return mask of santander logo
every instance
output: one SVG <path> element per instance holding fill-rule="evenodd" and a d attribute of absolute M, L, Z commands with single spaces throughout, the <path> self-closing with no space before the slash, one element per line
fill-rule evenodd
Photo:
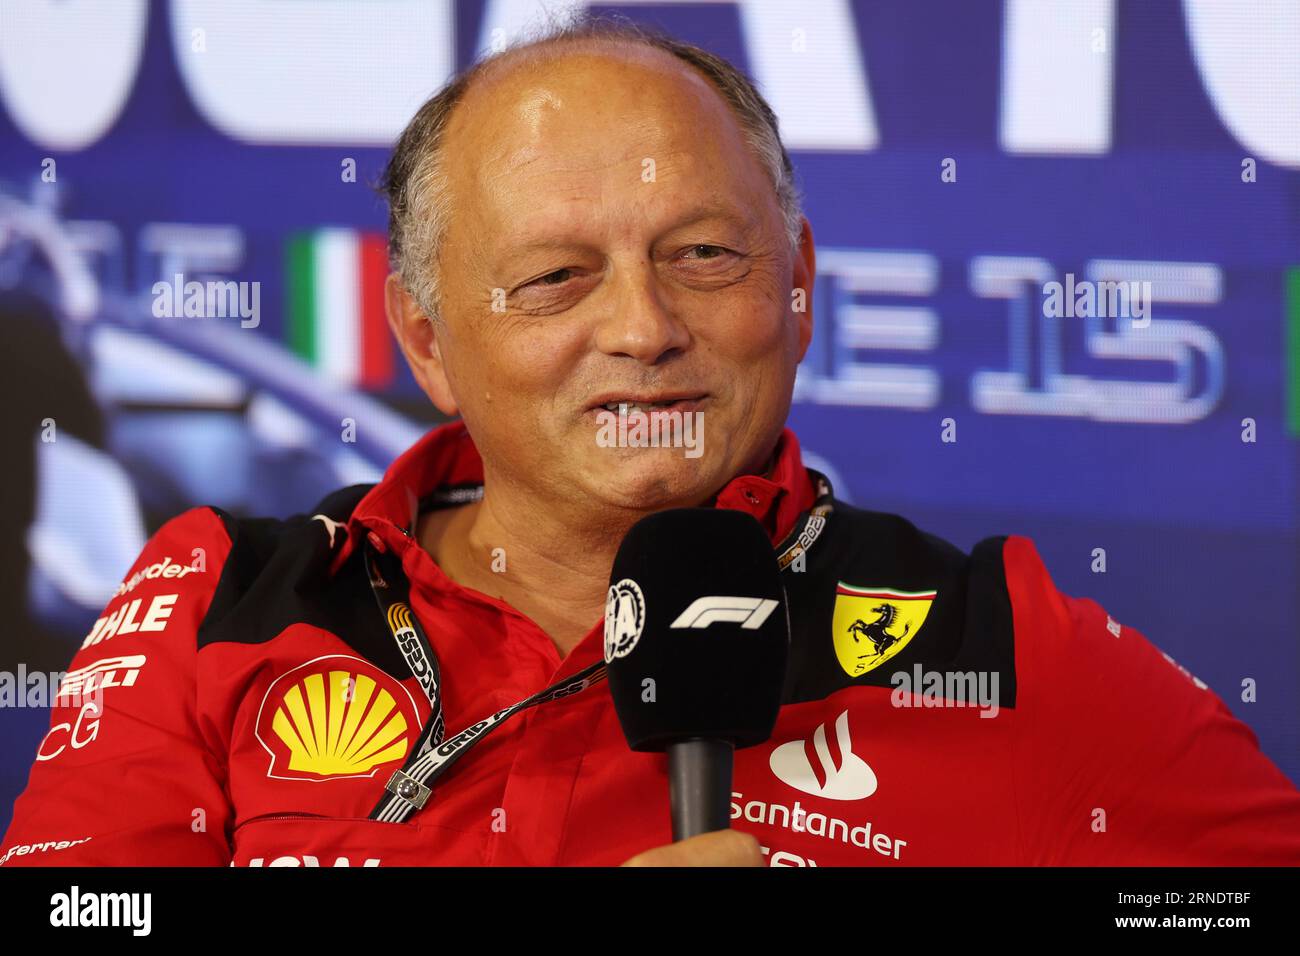
<path fill-rule="evenodd" d="M 872 768 L 852 751 L 847 708 L 835 721 L 835 737 L 838 753 L 838 761 L 833 757 L 827 740 L 825 723 L 818 725 L 811 742 L 817 763 L 813 764 L 806 739 L 791 741 L 776 747 L 770 756 L 770 768 L 778 779 L 801 792 L 834 800 L 846 801 L 865 799 L 877 790 L 877 778 Z"/>

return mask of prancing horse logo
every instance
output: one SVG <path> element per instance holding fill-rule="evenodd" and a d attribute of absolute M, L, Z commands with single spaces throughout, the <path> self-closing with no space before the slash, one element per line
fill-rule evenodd
<path fill-rule="evenodd" d="M 910 624 L 904 624 L 902 633 L 897 635 L 888 633 L 888 629 L 894 625 L 898 616 L 898 608 L 892 604 L 884 603 L 872 608 L 872 612 L 881 615 L 869 624 L 860 619 L 855 620 L 847 629 L 857 643 L 862 636 L 870 641 L 874 649 L 873 656 L 882 655 L 892 646 L 905 638 L 910 630 Z"/>
<path fill-rule="evenodd" d="M 859 677 L 901 652 L 919 632 L 937 595 L 934 590 L 912 592 L 883 588 L 870 588 L 839 582 L 836 591 L 836 600 L 833 612 L 832 631 L 837 659 L 848 677 Z"/>

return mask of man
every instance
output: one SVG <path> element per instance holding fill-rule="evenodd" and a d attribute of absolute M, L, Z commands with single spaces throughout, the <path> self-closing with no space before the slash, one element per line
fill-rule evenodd
<path fill-rule="evenodd" d="M 668 863 L 818 865 L 1031 864 L 1275 864 L 1300 862 L 1300 795 L 1210 691 L 1093 603 L 1059 595 L 1027 539 L 988 538 L 966 555 L 898 518 L 835 503 L 825 480 L 802 467 L 796 436 L 784 429 L 797 365 L 810 343 L 814 245 L 770 111 L 737 70 L 692 46 L 588 23 L 484 61 L 424 105 L 400 140 L 387 175 L 394 271 L 387 288 L 388 318 L 418 382 L 440 410 L 463 421 L 435 430 L 396 461 L 377 487 L 345 489 L 290 521 L 237 520 L 208 507 L 185 512 L 156 534 L 74 659 L 75 685 L 99 697 L 58 707 L 0 855 L 5 864 L 228 864 L 259 866 Z M 628 750 L 599 675 L 608 571 L 625 531 L 648 512 L 704 504 L 751 513 L 770 535 L 788 597 L 793 635 L 783 708 L 771 742 L 736 753 L 731 831 L 670 846 L 665 758 Z M 601 434 L 608 413 L 702 418 L 702 454 L 666 447 L 608 447 Z"/>

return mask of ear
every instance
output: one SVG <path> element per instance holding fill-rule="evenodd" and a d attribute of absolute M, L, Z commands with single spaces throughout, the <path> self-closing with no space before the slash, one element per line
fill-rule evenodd
<path fill-rule="evenodd" d="M 396 273 L 390 273 L 385 284 L 385 306 L 387 321 L 419 386 L 443 414 L 452 417 L 458 413 L 458 404 L 453 396 L 442 355 L 442 344 L 436 324 L 420 309 Z"/>
<path fill-rule="evenodd" d="M 815 248 L 811 225 L 805 216 L 802 221 L 800 243 L 795 255 L 793 283 L 794 287 L 804 290 L 803 311 L 795 313 L 799 326 L 799 360 L 802 361 L 810 344 L 813 332 L 813 291 L 815 275 Z"/>

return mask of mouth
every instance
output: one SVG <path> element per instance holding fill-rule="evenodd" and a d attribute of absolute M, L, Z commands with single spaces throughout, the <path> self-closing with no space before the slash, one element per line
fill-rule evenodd
<path fill-rule="evenodd" d="M 588 414 L 595 415 L 605 412 L 627 416 L 637 413 L 649 415 L 675 412 L 684 414 L 696 411 L 708 397 L 707 393 L 660 393 L 648 394 L 602 395 L 588 409 Z"/>

